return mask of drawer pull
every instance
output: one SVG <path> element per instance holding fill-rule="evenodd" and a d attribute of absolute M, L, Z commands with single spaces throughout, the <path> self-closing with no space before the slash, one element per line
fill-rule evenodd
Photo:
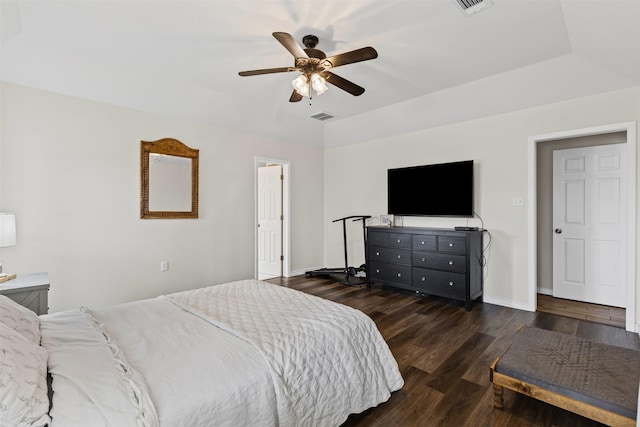
<path fill-rule="evenodd" d="M 452 243 L 451 241 L 449 244 L 449 247 L 453 247 L 454 245 L 453 241 Z"/>
<path fill-rule="evenodd" d="M 378 269 L 376 269 L 376 273 L 380 273 L 380 270 Z"/>
<path fill-rule="evenodd" d="M 426 278 L 425 277 L 421 277 L 421 281 L 424 281 L 422 282 L 426 281 Z"/>
<path fill-rule="evenodd" d="M 397 243 L 401 243 L 401 239 L 397 239 Z"/>
<path fill-rule="evenodd" d="M 397 255 L 397 258 L 400 259 L 401 259 L 402 256 L 401 255 Z"/>
<path fill-rule="evenodd" d="M 425 245 L 425 241 L 421 241 L 421 245 Z"/>
<path fill-rule="evenodd" d="M 425 262 L 426 260 L 426 258 L 424 257 L 420 259 L 422 260 L 420 261 Z"/>
<path fill-rule="evenodd" d="M 402 277 L 402 274 L 401 273 L 397 273 L 397 277 Z"/>
<path fill-rule="evenodd" d="M 454 282 L 450 281 L 449 284 L 449 286 L 453 286 L 454 284 Z"/>
<path fill-rule="evenodd" d="M 451 266 L 455 265 L 454 264 L 454 261 L 450 261 L 447 263 Z"/>
<path fill-rule="evenodd" d="M 376 256 L 379 256 L 381 254 L 378 252 L 376 252 Z"/>

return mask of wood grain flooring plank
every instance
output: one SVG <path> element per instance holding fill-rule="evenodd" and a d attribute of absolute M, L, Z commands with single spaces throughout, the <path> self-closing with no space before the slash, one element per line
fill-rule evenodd
<path fill-rule="evenodd" d="M 493 407 L 493 403 L 494 395 L 492 387 L 484 389 L 484 393 L 473 411 L 468 415 L 468 419 L 464 421 L 462 425 L 474 425 L 478 420 L 482 420 L 484 426 L 499 427 L 510 427 L 516 424 L 512 420 L 512 415 L 509 410 L 497 409 Z"/>
<path fill-rule="evenodd" d="M 638 334 L 631 334 L 627 333 L 624 329 L 614 327 L 606 325 L 603 326 L 602 342 L 606 344 L 623 347 L 635 349 L 640 349 L 640 339 Z"/>
<path fill-rule="evenodd" d="M 542 312 L 537 316 L 536 316 L 532 326 L 542 329 L 573 335 L 575 334 L 579 321 L 579 320 L 547 313 Z"/>
<path fill-rule="evenodd" d="M 483 334 L 475 333 L 459 347 L 446 359 L 439 364 L 436 369 L 431 372 L 427 386 L 446 394 L 457 384 L 457 381 L 462 379 L 462 375 L 466 372 L 470 365 L 496 338 Z"/>
<path fill-rule="evenodd" d="M 459 426 L 467 424 L 470 419 L 470 416 L 482 399 L 483 395 L 487 388 L 458 378 L 452 385 L 446 394 L 444 399 L 434 408 L 433 414 L 432 424 L 424 424 L 427 425 L 450 426 Z"/>
<path fill-rule="evenodd" d="M 564 299 L 556 298 L 549 295 L 537 294 L 538 311 L 584 320 L 611 325 L 617 327 L 624 328 L 626 321 L 624 308 L 613 307 Z"/>

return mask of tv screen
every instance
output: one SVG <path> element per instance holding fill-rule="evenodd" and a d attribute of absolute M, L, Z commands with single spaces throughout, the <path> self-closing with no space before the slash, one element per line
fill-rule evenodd
<path fill-rule="evenodd" d="M 473 160 L 457 162 L 391 169 L 388 170 L 388 213 L 400 216 L 406 215 L 468 217 L 473 217 Z"/>

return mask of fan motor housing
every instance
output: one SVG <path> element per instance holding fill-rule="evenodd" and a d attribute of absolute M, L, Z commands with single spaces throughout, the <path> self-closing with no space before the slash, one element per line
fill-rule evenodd
<path fill-rule="evenodd" d="M 319 40 L 317 36 L 313 35 L 305 35 L 302 40 L 305 47 L 312 49 L 318 44 Z"/>
<path fill-rule="evenodd" d="M 319 41 L 318 37 L 314 35 L 305 35 L 302 40 L 305 47 L 304 51 L 305 51 L 310 58 L 325 59 L 327 55 L 322 51 L 315 48 Z"/>

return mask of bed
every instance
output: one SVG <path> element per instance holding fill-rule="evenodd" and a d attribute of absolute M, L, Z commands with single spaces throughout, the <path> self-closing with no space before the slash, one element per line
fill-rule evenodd
<path fill-rule="evenodd" d="M 102 426 L 336 426 L 344 422 L 350 413 L 358 413 L 388 400 L 390 394 L 404 386 L 397 363 L 372 320 L 358 310 L 294 290 L 256 280 L 244 280 L 98 309 L 82 308 L 39 316 L 5 298 L 0 299 L 0 343 L 3 356 L 0 366 L 0 425 Z"/>

